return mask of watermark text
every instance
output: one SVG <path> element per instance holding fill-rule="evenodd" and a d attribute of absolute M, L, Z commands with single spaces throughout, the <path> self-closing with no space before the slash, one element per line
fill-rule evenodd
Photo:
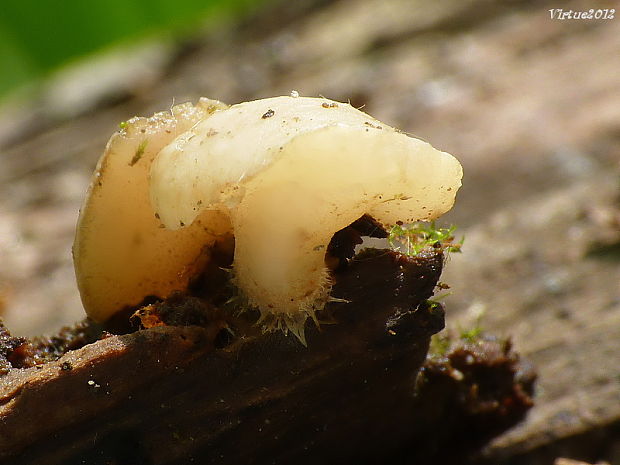
<path fill-rule="evenodd" d="M 615 9 L 592 9 L 580 11 L 574 10 L 565 10 L 561 8 L 548 9 L 551 20 L 609 20 L 614 19 L 616 11 Z"/>

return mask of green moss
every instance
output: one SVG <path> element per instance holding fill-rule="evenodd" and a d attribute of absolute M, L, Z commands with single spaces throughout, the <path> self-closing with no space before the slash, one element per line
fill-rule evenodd
<path fill-rule="evenodd" d="M 467 330 L 461 330 L 460 335 L 460 339 L 467 342 L 472 343 L 476 342 L 476 341 L 480 336 L 483 332 L 483 329 L 478 325 L 474 327 Z"/>
<path fill-rule="evenodd" d="M 435 334 L 431 338 L 429 349 L 428 356 L 432 358 L 444 357 L 452 348 L 466 344 L 476 344 L 480 339 L 484 333 L 483 328 L 478 324 L 475 326 L 466 330 L 460 329 L 457 334 L 455 331 L 445 331 L 439 334 Z"/>
<path fill-rule="evenodd" d="M 441 357 L 445 356 L 448 352 L 451 346 L 451 340 L 449 336 L 445 334 L 434 334 L 431 338 L 429 349 L 429 357 Z"/>
<path fill-rule="evenodd" d="M 429 223 L 423 222 L 417 222 L 410 225 L 397 224 L 392 227 L 388 234 L 388 242 L 390 247 L 410 256 L 415 256 L 424 250 L 430 248 L 441 248 L 445 252 L 460 252 L 464 239 L 463 237 L 456 243 L 454 233 L 457 227 L 453 226 L 446 228 L 437 227 L 434 221 Z"/>
<path fill-rule="evenodd" d="M 129 164 L 132 166 L 134 165 L 140 160 L 144 153 L 147 145 L 148 143 L 148 139 L 146 139 L 141 142 L 136 150 L 132 159 Z"/>

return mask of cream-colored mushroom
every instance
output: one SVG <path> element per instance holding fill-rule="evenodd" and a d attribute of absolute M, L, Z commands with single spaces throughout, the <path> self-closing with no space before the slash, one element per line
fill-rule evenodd
<path fill-rule="evenodd" d="M 427 143 L 399 132 L 349 105 L 321 98 L 277 97 L 238 104 L 216 113 L 198 123 L 161 150 L 152 164 L 150 187 L 152 205 L 166 228 L 180 232 L 192 227 L 207 210 L 221 212 L 229 218 L 235 238 L 234 269 L 236 284 L 252 306 L 258 307 L 266 325 L 291 330 L 302 338 L 304 322 L 329 301 L 331 284 L 329 273 L 324 261 L 326 249 L 334 233 L 366 214 L 385 224 L 434 219 L 450 209 L 461 184 L 462 170 L 458 161 L 449 154 L 436 150 Z"/>
<path fill-rule="evenodd" d="M 104 321 L 120 310 L 140 304 L 148 296 L 167 297 L 172 291 L 184 288 L 194 273 L 208 257 L 204 252 L 220 236 L 230 229 L 227 217 L 217 212 L 206 212 L 205 218 L 180 231 L 173 231 L 163 228 L 150 203 L 148 178 L 152 160 L 160 150 L 178 136 L 215 111 L 228 107 L 217 101 L 201 99 L 197 105 L 183 104 L 149 118 L 134 118 L 121 124 L 122 129 L 112 136 L 96 168 L 78 221 L 73 251 L 77 282 L 83 304 L 88 315 L 96 321 Z"/>
<path fill-rule="evenodd" d="M 290 96 L 253 101 L 228 107 L 220 102 L 203 99 L 195 106 L 184 104 L 150 118 L 133 118 L 111 139 L 96 169 L 78 224 L 74 250 L 76 274 L 84 306 L 90 317 L 102 322 L 124 308 L 137 306 L 149 295 L 165 298 L 174 291 L 186 289 L 191 278 L 203 269 L 215 242 L 234 234 L 234 281 L 251 306 L 259 308 L 265 327 L 290 330 L 303 339 L 303 325 L 330 299 L 331 279 L 325 263 L 325 252 L 333 234 L 367 213 L 385 225 L 436 218 L 451 208 L 463 173 L 457 159 L 382 123 L 349 105 L 325 99 Z"/>

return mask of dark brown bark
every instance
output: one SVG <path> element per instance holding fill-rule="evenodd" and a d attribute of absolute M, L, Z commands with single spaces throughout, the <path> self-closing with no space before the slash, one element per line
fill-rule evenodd
<path fill-rule="evenodd" d="M 430 336 L 443 328 L 443 310 L 421 304 L 430 296 L 441 271 L 442 253 L 431 253 L 416 260 L 385 251 L 362 253 L 338 277 L 333 294 L 353 302 L 330 304 L 327 310 L 335 322 L 318 328 L 307 324 L 307 348 L 292 336 L 280 332 L 239 335 L 234 329 L 243 327 L 231 317 L 229 345 L 221 344 L 221 324 L 199 327 L 158 327 L 108 338 L 67 353 L 58 360 L 26 369 L 13 369 L 1 380 L 0 450 L 5 463 L 134 463 L 163 464 L 195 461 L 199 463 L 277 463 L 328 461 L 373 462 L 406 444 L 413 432 L 415 376 L 426 357 Z"/>

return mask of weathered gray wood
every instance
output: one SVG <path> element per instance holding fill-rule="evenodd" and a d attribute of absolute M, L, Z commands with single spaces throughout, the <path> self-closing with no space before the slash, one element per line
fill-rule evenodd
<path fill-rule="evenodd" d="M 620 422 L 620 220 L 618 180 L 615 175 L 599 172 L 596 180 L 585 180 L 540 199 L 527 202 L 509 211 L 503 211 L 466 231 L 466 253 L 452 258 L 444 278 L 454 285 L 450 304 L 453 314 L 448 317 L 451 325 L 469 326 L 478 318 L 483 327 L 493 333 L 511 336 L 524 357 L 535 365 L 539 373 L 537 405 L 530 413 L 527 421 L 493 443 L 488 450 L 488 455 L 504 457 L 528 452 L 555 441 L 586 434 L 591 430 L 610 428 Z M 576 453 L 601 453 L 601 442 L 594 442 L 591 449 L 578 441 L 572 441 Z M 564 442 L 558 452 L 571 449 Z M 523 463 L 534 463 L 530 453 Z"/>
<path fill-rule="evenodd" d="M 552 21 L 547 9 L 559 7 L 557 2 L 524 2 L 454 1 L 431 3 L 401 1 L 342 0 L 338 2 L 313 2 L 297 16 L 280 5 L 257 21 L 248 21 L 233 32 L 225 27 L 197 40 L 181 54 L 169 57 L 169 64 L 119 92 L 97 97 L 78 87 L 72 89 L 89 101 L 91 110 L 68 119 L 42 99 L 27 107 L 6 110 L 1 117 L 3 131 L 19 120 L 0 151 L 0 307 L 17 335 L 49 332 L 82 316 L 73 279 L 69 252 L 77 211 L 93 165 L 118 122 L 136 114 L 146 114 L 204 94 L 230 102 L 297 91 L 305 95 L 319 95 L 350 101 L 376 116 L 459 156 L 465 168 L 464 186 L 448 221 L 457 222 L 467 237 L 463 254 L 451 258 L 445 279 L 455 291 L 447 300 L 449 326 L 474 324 L 478 310 L 487 309 L 481 325 L 504 334 L 514 334 L 516 348 L 534 360 L 541 373 L 539 399 L 526 424 L 495 443 L 491 450 L 496 456 L 536 450 L 575 434 L 591 442 L 588 431 L 617 431 L 618 415 L 618 263 L 614 258 L 614 231 L 618 231 L 616 195 L 619 149 L 620 93 L 617 52 L 620 47 L 620 21 Z M 566 10 L 592 8 L 580 1 L 567 1 L 560 6 Z M 596 248 L 600 252 L 589 255 L 584 248 Z"/>

